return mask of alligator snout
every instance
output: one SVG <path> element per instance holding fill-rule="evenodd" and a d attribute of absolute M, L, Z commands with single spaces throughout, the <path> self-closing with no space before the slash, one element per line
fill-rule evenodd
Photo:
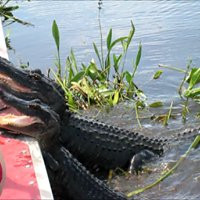
<path fill-rule="evenodd" d="M 60 130 L 60 127 L 59 116 L 47 106 L 41 104 L 40 105 L 38 101 L 27 101 L 14 96 L 13 95 L 6 92 L 0 87 L 0 128 L 6 129 L 11 131 L 17 134 L 23 134 L 31 136 L 35 138 L 39 139 L 45 135 L 50 137 Z"/>
<path fill-rule="evenodd" d="M 54 82 L 43 75 L 40 70 L 35 70 L 31 71 L 29 70 L 23 71 L 14 67 L 9 61 L 0 57 L 0 87 L 5 91 L 17 97 L 25 100 L 29 100 L 40 99 L 42 103 L 47 105 L 48 106 L 57 113 L 62 114 L 65 109 L 65 100 L 63 96 L 59 90 Z"/>

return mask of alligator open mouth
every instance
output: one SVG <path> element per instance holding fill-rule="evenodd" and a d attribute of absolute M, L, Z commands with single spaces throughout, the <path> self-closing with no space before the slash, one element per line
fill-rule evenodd
<path fill-rule="evenodd" d="M 31 108 L 29 108 L 29 110 L 26 114 L 26 110 L 29 102 L 24 101 L 4 92 L 0 87 L 0 126 L 1 128 L 13 131 L 15 133 L 21 133 L 30 135 L 33 134 L 37 133 L 44 129 L 46 125 L 43 120 L 36 115 L 35 116 L 33 111 L 31 116 L 27 113 L 31 113 Z M 30 107 L 31 103 L 29 106 Z"/>
<path fill-rule="evenodd" d="M 23 134 L 31 136 L 39 139 L 45 135 L 51 135 L 55 133 L 55 131 L 59 131 L 60 126 L 59 123 L 59 116 L 46 105 L 43 105 L 40 100 L 31 100 L 27 101 L 22 98 L 19 98 L 11 94 L 6 91 L 0 86 L 0 128 L 8 130 L 13 132 L 17 134 Z"/>
<path fill-rule="evenodd" d="M 41 136 L 50 134 L 60 129 L 59 118 L 58 112 L 60 115 L 63 111 L 65 106 L 65 101 L 62 95 L 58 90 L 60 88 L 56 88 L 56 84 L 52 81 L 44 76 L 39 70 L 29 71 L 28 70 L 24 71 L 16 68 L 8 61 L 6 59 L 0 58 L 0 128 L 6 129 L 11 131 L 15 133 L 20 133 L 32 136 L 39 139 Z"/>
<path fill-rule="evenodd" d="M 42 120 L 37 117 L 30 116 L 26 115 L 18 110 L 14 107 L 10 105 L 7 104 L 0 99 L 0 127 L 6 129 L 14 131 L 16 133 L 23 133 L 27 131 L 28 128 L 29 130 L 29 132 L 34 128 L 32 127 L 40 124 L 43 124 Z"/>

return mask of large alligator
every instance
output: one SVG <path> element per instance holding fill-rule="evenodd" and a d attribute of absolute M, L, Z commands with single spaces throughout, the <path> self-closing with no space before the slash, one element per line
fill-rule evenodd
<path fill-rule="evenodd" d="M 132 160 L 132 164 L 136 171 L 140 169 L 144 157 L 149 157 L 155 154 L 162 155 L 164 150 L 164 146 L 167 141 L 166 139 L 155 139 L 149 138 L 141 134 L 132 132 L 115 127 L 71 113 L 67 108 L 65 102 L 62 92 L 58 85 L 53 81 L 44 76 L 39 70 L 27 71 L 23 71 L 14 67 L 10 62 L 0 57 L 0 128 L 16 134 L 24 134 L 38 139 L 42 150 L 50 179 L 54 191 L 62 200 L 69 196 L 73 199 L 127 199 L 124 195 L 111 189 L 103 182 L 90 173 L 79 161 L 88 166 L 91 164 L 97 164 L 100 168 L 111 169 L 118 167 L 126 168 Z"/>

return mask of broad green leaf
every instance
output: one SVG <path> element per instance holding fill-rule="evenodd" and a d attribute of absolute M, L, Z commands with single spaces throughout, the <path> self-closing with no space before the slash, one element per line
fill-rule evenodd
<path fill-rule="evenodd" d="M 72 77 L 73 79 L 74 74 L 72 68 L 70 66 L 69 71 L 68 82 L 71 82 Z"/>
<path fill-rule="evenodd" d="M 108 104 L 111 106 L 113 106 L 113 102 L 112 97 L 114 95 L 110 95 L 109 99 L 108 100 Z"/>
<path fill-rule="evenodd" d="M 191 69 L 188 76 L 186 78 L 187 83 L 190 83 L 190 81 L 193 76 L 193 74 L 200 68 L 193 67 L 195 68 L 191 68 Z"/>
<path fill-rule="evenodd" d="M 117 91 L 119 90 L 115 91 L 113 102 L 113 105 L 116 105 L 118 103 L 119 99 L 119 91 Z"/>
<path fill-rule="evenodd" d="M 96 64 L 93 62 L 91 62 L 88 68 L 90 72 L 94 74 L 98 72 L 98 70 Z"/>
<path fill-rule="evenodd" d="M 133 23 L 131 19 L 131 31 L 129 33 L 126 47 L 126 51 L 127 51 L 132 39 L 135 32 L 135 28 Z"/>
<path fill-rule="evenodd" d="M 76 59 L 74 55 L 73 49 L 71 49 L 70 56 L 72 65 L 75 69 L 77 74 L 78 70 Z"/>
<path fill-rule="evenodd" d="M 163 71 L 162 70 L 158 70 L 158 72 L 157 70 L 153 77 L 153 79 L 157 79 L 162 75 Z"/>
<path fill-rule="evenodd" d="M 70 82 L 74 75 L 74 72 L 72 68 L 71 62 L 69 56 L 68 56 L 66 60 L 66 68 L 68 72 L 68 82 Z"/>
<path fill-rule="evenodd" d="M 89 85 L 87 80 L 84 78 L 82 82 L 82 87 L 81 88 L 84 92 L 85 93 L 87 94 L 89 98 L 94 98 L 94 95 L 92 90 L 94 89 Z"/>
<path fill-rule="evenodd" d="M 84 71 L 81 71 L 77 73 L 71 80 L 71 82 L 77 82 L 82 78 L 85 73 Z"/>
<path fill-rule="evenodd" d="M 59 34 L 59 30 L 56 22 L 54 19 L 52 27 L 52 32 L 56 45 L 58 51 L 59 51 L 60 39 Z"/>
<path fill-rule="evenodd" d="M 142 46 L 140 42 L 139 46 L 138 51 L 136 58 L 136 61 L 134 65 L 133 66 L 133 75 L 132 76 L 134 77 L 138 67 L 138 65 L 140 61 L 142 49 Z"/>
<path fill-rule="evenodd" d="M 140 42 L 138 52 L 137 54 L 135 66 L 137 67 L 140 61 L 141 58 L 142 46 Z"/>
<path fill-rule="evenodd" d="M 108 52 L 108 54 L 105 61 L 105 66 L 107 74 L 108 75 L 109 75 L 110 67 L 110 54 Z"/>
<path fill-rule="evenodd" d="M 200 82 L 200 68 L 194 70 L 192 70 L 190 76 L 189 88 L 187 89 L 190 89 L 194 87 L 194 85 Z"/>
<path fill-rule="evenodd" d="M 126 81 L 130 84 L 130 83 L 132 80 L 132 76 L 127 70 L 125 73 L 126 77 Z"/>
<path fill-rule="evenodd" d="M 113 41 L 110 46 L 110 51 L 117 43 L 122 42 L 126 39 L 127 39 L 127 35 L 126 37 L 121 37 Z"/>
<path fill-rule="evenodd" d="M 123 49 L 124 54 L 125 53 L 127 48 L 127 41 L 123 40 L 121 42 Z"/>
<path fill-rule="evenodd" d="M 117 61 L 117 57 L 114 53 L 113 56 L 113 60 L 115 64 Z"/>
<path fill-rule="evenodd" d="M 200 88 L 196 88 L 192 89 L 188 89 L 184 92 L 184 96 L 190 98 L 194 98 L 198 96 L 199 94 L 200 96 Z"/>
<path fill-rule="evenodd" d="M 8 6 L 8 7 L 1 6 L 1 3 L 0 3 L 0 12 L 1 12 L 0 15 L 1 15 L 1 13 L 4 13 L 5 12 L 5 13 L 11 12 L 18 9 L 19 8 L 19 6 Z M 0 1 L 1 2 L 1 1 Z"/>
<path fill-rule="evenodd" d="M 112 35 L 112 30 L 111 28 L 107 37 L 107 48 L 109 52 L 111 50 L 110 46 L 111 48 Z"/>
<path fill-rule="evenodd" d="M 105 91 L 98 91 L 100 92 L 102 96 L 106 97 L 113 96 L 115 92 L 115 90 L 109 90 Z"/>
<path fill-rule="evenodd" d="M 87 69 L 87 66 L 85 64 L 81 63 L 82 68 L 84 71 L 85 73 Z"/>
<path fill-rule="evenodd" d="M 163 103 L 161 101 L 157 101 L 152 103 L 148 106 L 154 108 L 163 106 Z"/>
<path fill-rule="evenodd" d="M 102 63 L 98 49 L 95 43 L 93 43 L 93 46 L 96 54 L 98 58 L 99 62 L 101 66 L 101 68 L 102 66 L 103 68 Z"/>
<path fill-rule="evenodd" d="M 116 73 L 118 73 L 119 65 L 119 63 L 122 57 L 122 55 L 121 53 L 118 57 L 114 54 L 113 54 L 114 68 Z"/>
<path fill-rule="evenodd" d="M 91 62 L 86 71 L 86 75 L 88 75 L 93 81 L 97 78 L 98 74 L 98 71 L 95 63 Z"/>
<path fill-rule="evenodd" d="M 93 81 L 97 79 L 98 80 L 102 82 L 105 81 L 105 77 L 103 73 L 102 75 L 102 71 L 98 70 L 97 65 L 96 67 L 96 63 L 92 62 L 90 64 L 85 71 L 86 75 L 88 75 Z"/>
<path fill-rule="evenodd" d="M 68 97 L 67 100 L 69 107 L 74 108 L 72 109 L 77 109 L 77 107 L 75 101 L 74 101 L 72 93 L 68 91 L 67 96 Z"/>

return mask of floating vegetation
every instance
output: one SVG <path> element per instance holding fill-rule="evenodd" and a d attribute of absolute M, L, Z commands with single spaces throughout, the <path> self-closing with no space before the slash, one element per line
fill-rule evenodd
<path fill-rule="evenodd" d="M 65 96 L 69 105 L 72 110 L 81 109 L 79 108 L 86 109 L 91 105 L 95 105 L 100 106 L 107 105 L 114 106 L 119 102 L 125 100 L 134 100 L 138 107 L 145 107 L 145 102 L 144 102 L 146 98 L 142 90 L 138 88 L 134 81 L 134 78 L 140 62 L 142 51 L 142 46 L 140 42 L 138 49 L 135 60 L 135 62 L 133 62 L 132 71 L 126 70 L 125 65 L 125 61 L 127 52 L 130 44 L 133 38 L 135 32 L 135 28 L 131 20 L 131 28 L 129 34 L 126 36 L 120 37 L 116 39 L 113 39 L 112 34 L 112 29 L 109 30 L 106 41 L 107 50 L 104 58 L 102 50 L 100 51 L 95 43 L 93 43 L 93 47 L 97 57 L 97 62 L 93 58 L 88 65 L 82 63 L 81 66 L 78 66 L 76 60 L 73 50 L 71 49 L 70 55 L 67 58 L 65 67 L 61 67 L 60 54 L 60 39 L 59 30 L 56 21 L 54 21 L 52 27 L 52 32 L 55 42 L 57 50 L 57 57 L 56 62 L 57 72 L 53 73 L 57 81 L 61 86 L 65 92 Z M 122 47 L 122 52 L 117 55 L 112 52 L 113 48 L 120 43 Z"/>
<path fill-rule="evenodd" d="M 185 123 L 186 119 L 186 115 L 190 112 L 189 111 L 188 105 L 190 100 L 194 101 L 199 104 L 200 102 L 200 68 L 192 65 L 192 62 L 191 59 L 187 65 L 186 70 L 181 69 L 179 68 L 163 65 L 159 65 L 159 67 L 165 68 L 185 74 L 184 75 L 184 76 L 179 87 L 178 92 L 180 96 L 183 101 L 182 112 L 182 118 Z"/>
<path fill-rule="evenodd" d="M 161 70 L 159 70 L 154 74 L 153 79 L 157 79 L 162 75 L 163 71 Z"/>

